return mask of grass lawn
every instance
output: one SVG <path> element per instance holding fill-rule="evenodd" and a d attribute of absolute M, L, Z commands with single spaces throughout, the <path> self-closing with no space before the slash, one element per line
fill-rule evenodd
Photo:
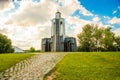
<path fill-rule="evenodd" d="M 35 54 L 0 54 L 0 72 L 2 72 L 2 71 L 7 69 L 8 68 L 9 68 L 19 62 L 25 59 L 34 55 Z"/>
<path fill-rule="evenodd" d="M 51 73 L 55 73 L 53 74 L 56 75 L 56 79 L 55 77 L 54 80 L 120 80 L 120 52 L 87 52 L 89 53 L 85 52 L 80 52 L 72 54 L 71 53 L 65 56 L 62 61 L 59 62 L 56 66 L 48 75 L 49 75 L 50 77 Z"/>

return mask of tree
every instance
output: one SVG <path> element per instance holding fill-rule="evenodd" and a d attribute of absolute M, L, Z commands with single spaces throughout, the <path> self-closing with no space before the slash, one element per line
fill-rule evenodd
<path fill-rule="evenodd" d="M 106 27 L 108 28 L 105 28 L 103 32 L 104 32 L 103 38 L 102 41 L 102 46 L 104 47 L 105 51 L 114 51 L 114 44 L 113 46 L 114 40 L 114 34 L 115 33 L 111 32 L 111 28 L 110 27 Z"/>
<path fill-rule="evenodd" d="M 35 48 L 33 47 L 31 47 L 29 51 L 30 52 L 35 52 Z"/>
<path fill-rule="evenodd" d="M 116 51 L 120 51 L 120 36 L 116 36 L 118 37 L 115 37 L 115 43 L 114 44 Z"/>
<path fill-rule="evenodd" d="M 14 48 L 13 50 L 11 43 L 11 40 L 7 38 L 8 37 L 0 33 L 0 53 L 10 53 L 14 52 Z"/>
<path fill-rule="evenodd" d="M 92 51 L 93 51 L 95 46 L 93 41 L 92 40 L 94 33 L 93 35 L 94 31 L 94 28 L 89 24 L 88 24 L 83 27 L 83 31 L 79 34 L 78 34 L 77 38 L 78 37 L 80 48 L 82 51 L 89 51 L 87 52 Z"/>
<path fill-rule="evenodd" d="M 90 24 L 88 24 L 83 27 L 83 31 L 80 33 L 79 33 L 77 37 L 78 37 L 79 45 L 78 50 L 83 51 L 113 51 L 118 50 L 119 52 L 120 48 L 120 37 L 115 37 L 115 34 L 112 32 L 110 27 L 105 28 L 103 27 L 100 28 L 96 25 Z"/>
<path fill-rule="evenodd" d="M 102 43 L 103 33 L 104 30 L 102 28 L 98 28 L 98 26 L 96 24 L 94 36 L 93 35 L 94 39 L 94 43 L 96 52 L 97 51 L 101 51 L 102 47 Z"/>

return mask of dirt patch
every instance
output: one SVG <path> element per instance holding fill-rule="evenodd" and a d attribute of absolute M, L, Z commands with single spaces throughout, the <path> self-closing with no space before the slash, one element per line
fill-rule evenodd
<path fill-rule="evenodd" d="M 53 80 L 56 76 L 56 72 L 51 73 L 48 77 L 47 75 L 46 80 Z"/>
<path fill-rule="evenodd" d="M 56 77 L 56 72 L 57 74 L 56 69 L 57 68 L 53 68 L 51 71 L 44 76 L 44 80 L 54 80 Z"/>

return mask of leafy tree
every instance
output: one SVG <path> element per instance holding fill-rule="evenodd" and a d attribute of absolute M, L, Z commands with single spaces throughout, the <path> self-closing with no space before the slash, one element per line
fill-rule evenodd
<path fill-rule="evenodd" d="M 98 26 L 96 24 L 94 36 L 93 35 L 94 39 L 94 43 L 96 52 L 97 51 L 101 51 L 102 47 L 102 43 L 103 33 L 104 30 L 101 28 L 98 29 Z"/>
<path fill-rule="evenodd" d="M 111 32 L 111 28 L 109 27 L 104 29 L 104 33 L 102 41 L 102 46 L 104 47 L 105 51 L 114 51 L 114 44 L 113 46 L 114 38 L 114 34 L 115 33 Z"/>
<path fill-rule="evenodd" d="M 87 52 L 92 51 L 93 51 L 95 46 L 93 40 L 92 42 L 93 31 L 94 33 L 94 28 L 89 24 L 88 24 L 84 26 L 83 29 L 82 33 L 78 34 L 78 36 L 77 36 L 79 40 L 80 45 L 80 49 L 83 51 L 89 51 Z"/>
<path fill-rule="evenodd" d="M 30 52 L 35 52 L 35 48 L 33 47 L 31 47 L 29 51 Z"/>
<path fill-rule="evenodd" d="M 115 37 L 115 43 L 114 44 L 116 51 L 120 51 L 120 36 L 116 36 L 118 37 Z"/>
<path fill-rule="evenodd" d="M 79 33 L 77 37 L 78 37 L 79 45 L 78 50 L 81 51 L 116 51 L 116 50 L 120 51 L 120 37 L 115 37 L 114 33 L 112 32 L 110 27 L 104 28 L 105 27 L 100 28 L 96 25 L 90 24 L 88 24 L 83 27 L 83 31 L 80 33 Z"/>
<path fill-rule="evenodd" d="M 13 50 L 11 43 L 11 40 L 7 38 L 8 37 L 0 33 L 0 53 L 10 53 L 14 52 L 14 48 Z"/>

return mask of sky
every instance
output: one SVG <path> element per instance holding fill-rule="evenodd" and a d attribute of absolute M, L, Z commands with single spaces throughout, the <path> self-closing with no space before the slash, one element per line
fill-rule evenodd
<path fill-rule="evenodd" d="M 65 20 L 65 22 L 66 36 L 70 36 L 78 38 L 76 36 L 76 35 L 81 32 L 84 25 L 89 24 L 96 24 L 100 27 L 108 27 L 108 26 L 112 27 L 112 32 L 114 32 L 116 36 L 120 36 L 120 0 L 0 0 L 0 33 L 1 33 L 8 36 L 8 38 L 10 38 L 13 46 L 16 46 L 22 49 L 30 49 L 28 48 L 33 47 L 36 49 L 41 49 L 41 39 L 46 37 L 50 37 L 51 35 L 51 20 L 55 17 L 55 13 L 56 13 L 58 9 L 60 11 L 62 16 Z"/>

